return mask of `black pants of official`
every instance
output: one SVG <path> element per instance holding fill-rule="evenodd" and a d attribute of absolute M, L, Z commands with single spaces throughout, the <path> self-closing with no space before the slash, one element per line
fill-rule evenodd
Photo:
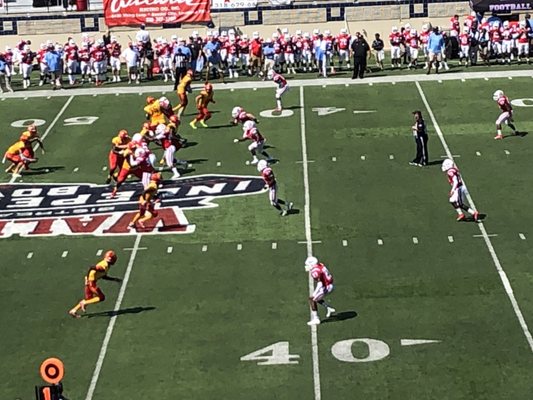
<path fill-rule="evenodd" d="M 427 145 L 428 141 L 428 136 L 426 135 L 424 136 L 416 137 L 415 140 L 417 149 L 416 150 L 416 156 L 412 163 L 414 163 L 423 165 L 427 165 L 429 160 L 428 155 L 428 149 Z"/>
<path fill-rule="evenodd" d="M 364 73 L 366 69 L 367 64 L 366 59 L 366 57 L 360 57 L 354 56 L 354 69 L 352 79 L 354 79 L 358 77 L 362 79 L 364 77 Z"/>
<path fill-rule="evenodd" d="M 185 75 L 187 72 L 187 67 L 185 66 L 183 67 L 176 67 L 175 69 L 175 73 L 174 90 L 177 90 L 177 87 L 180 81 Z"/>

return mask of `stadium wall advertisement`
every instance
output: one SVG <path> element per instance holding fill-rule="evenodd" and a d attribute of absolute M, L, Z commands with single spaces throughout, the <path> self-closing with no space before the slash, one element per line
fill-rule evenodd
<path fill-rule="evenodd" d="M 210 0 L 104 0 L 104 12 L 106 25 L 110 27 L 115 26 L 137 26 L 143 23 L 147 25 L 155 25 L 181 23 L 186 23 L 207 22 L 211 20 L 210 11 Z"/>
<path fill-rule="evenodd" d="M 257 7 L 257 0 L 212 0 L 211 9 L 215 10 L 226 9 L 244 9 L 248 8 L 252 9 Z"/>
<path fill-rule="evenodd" d="M 474 11 L 482 13 L 488 12 L 503 13 L 508 13 L 526 11 L 533 10 L 533 2 L 528 1 L 510 0 L 471 0 L 471 6 Z"/>

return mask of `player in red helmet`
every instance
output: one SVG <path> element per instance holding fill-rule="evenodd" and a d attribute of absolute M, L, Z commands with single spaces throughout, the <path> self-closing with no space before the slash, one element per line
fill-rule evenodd
<path fill-rule="evenodd" d="M 139 210 L 128 226 L 137 229 L 137 227 L 144 229 L 144 222 L 152 218 L 157 216 L 157 211 L 155 211 L 155 204 L 159 202 L 158 193 L 158 188 L 162 178 L 160 173 L 152 173 L 149 185 L 144 190 L 139 199 Z"/>
<path fill-rule="evenodd" d="M 196 122 L 199 122 L 204 128 L 209 126 L 204 122 L 211 118 L 211 113 L 209 112 L 208 108 L 209 103 L 216 103 L 213 97 L 214 95 L 213 87 L 210 83 L 206 83 L 203 90 L 201 92 L 196 98 L 196 102 L 198 113 L 195 119 L 189 123 L 193 129 L 197 129 Z"/>

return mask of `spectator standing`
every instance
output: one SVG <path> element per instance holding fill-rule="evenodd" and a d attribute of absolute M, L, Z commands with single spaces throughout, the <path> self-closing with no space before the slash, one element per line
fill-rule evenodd
<path fill-rule="evenodd" d="M 50 47 L 45 56 L 45 61 L 48 66 L 50 75 L 52 76 L 52 81 L 54 86 L 53 89 L 61 89 L 62 85 L 61 81 L 63 68 L 62 67 L 62 60 L 61 53 L 58 51 L 60 47 L 56 45 L 55 47 Z"/>
<path fill-rule="evenodd" d="M 134 80 L 136 84 L 140 84 L 140 78 L 138 68 L 140 57 L 140 53 L 138 47 L 134 46 L 132 42 L 128 42 L 128 46 L 122 53 L 122 57 L 125 59 L 128 73 L 128 84 L 131 84 Z"/>
<path fill-rule="evenodd" d="M 148 31 L 146 31 L 145 23 L 140 25 L 140 29 L 136 34 L 136 40 L 137 42 L 141 42 L 144 44 L 151 42 L 150 35 Z"/>
<path fill-rule="evenodd" d="M 209 75 L 212 70 L 214 76 L 216 79 L 217 73 L 224 83 L 224 72 L 221 67 L 221 62 L 220 51 L 221 45 L 218 39 L 212 34 L 209 41 L 204 46 L 203 50 L 207 57 L 207 61 L 208 67 L 206 80 L 209 80 Z"/>
<path fill-rule="evenodd" d="M 377 66 L 382 70 L 384 69 L 383 61 L 385 57 L 384 48 L 384 43 L 382 39 L 380 38 L 380 34 L 376 32 L 374 41 L 372 42 L 372 46 L 374 57 L 376 61 Z"/>
<path fill-rule="evenodd" d="M 442 60 L 442 52 L 444 48 L 444 42 L 443 35 L 439 32 L 439 27 L 435 27 L 429 37 L 428 42 L 429 57 L 427 74 L 429 75 L 433 64 L 436 62 L 436 72 L 438 75 L 439 69 L 439 65 Z"/>
<path fill-rule="evenodd" d="M 0 55 L 0 94 L 6 92 L 4 91 L 13 92 L 13 89 L 11 88 L 9 80 L 7 76 L 7 64 L 4 56 L 1 52 Z"/>
<path fill-rule="evenodd" d="M 253 32 L 253 38 L 250 43 L 250 55 L 251 71 L 251 75 L 257 74 L 261 71 L 262 59 L 262 42 L 259 36 L 259 32 Z"/>
<path fill-rule="evenodd" d="M 421 111 L 417 110 L 412 113 L 414 115 L 415 121 L 414 125 L 412 127 L 412 131 L 416 144 L 416 157 L 408 164 L 416 166 L 428 166 L 428 150 L 427 148 L 428 138 L 425 121 L 423 119 Z"/>
<path fill-rule="evenodd" d="M 263 71 L 263 80 L 266 80 L 268 71 L 273 70 L 275 63 L 274 57 L 275 55 L 275 50 L 271 39 L 267 38 L 264 43 L 262 51 L 262 55 L 264 60 Z"/>
<path fill-rule="evenodd" d="M 198 59 L 199 57 L 203 57 L 202 54 L 202 46 L 201 37 L 200 40 L 199 40 L 193 36 L 189 37 L 189 42 L 187 45 L 191 54 L 191 68 L 195 73 L 196 71 Z M 201 68 L 200 71 L 198 72 L 201 72 Z"/>
<path fill-rule="evenodd" d="M 188 69 L 191 62 L 192 54 L 190 48 L 185 45 L 185 39 L 180 37 L 178 40 L 178 45 L 174 49 L 173 60 L 173 64 L 175 68 L 175 77 L 174 90 L 177 90 L 178 85 L 180 81 L 185 75 Z"/>
<path fill-rule="evenodd" d="M 111 44 L 111 33 L 109 29 L 103 34 L 102 39 L 103 41 L 105 46 L 107 47 L 108 46 Z"/>
<path fill-rule="evenodd" d="M 360 79 L 364 79 L 364 73 L 366 69 L 367 61 L 368 56 L 370 52 L 370 47 L 367 42 L 362 36 L 359 32 L 357 32 L 351 46 L 352 53 L 354 58 L 354 69 L 352 79 L 359 77 Z"/>
<path fill-rule="evenodd" d="M 529 13 L 525 15 L 525 26 L 528 31 L 529 45 L 529 51 L 531 54 L 531 52 L 533 48 L 533 19 L 532 19 L 530 14 Z"/>

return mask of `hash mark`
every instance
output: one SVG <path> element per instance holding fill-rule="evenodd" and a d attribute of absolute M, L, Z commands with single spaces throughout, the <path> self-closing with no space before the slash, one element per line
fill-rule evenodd
<path fill-rule="evenodd" d="M 451 244 L 452 242 L 453 244 L 454 240 L 453 236 L 448 236 L 448 240 Z"/>
<path fill-rule="evenodd" d="M 93 94 L 93 97 L 97 97 L 97 94 Z"/>
<path fill-rule="evenodd" d="M 23 101 L 24 100 L 28 100 L 28 97 L 24 97 Z"/>
<path fill-rule="evenodd" d="M 33 256 L 33 252 L 29 252 L 27 255 L 27 259 L 31 259 Z"/>
<path fill-rule="evenodd" d="M 371 82 L 369 82 L 369 86 L 373 86 L 373 83 Z"/>
<path fill-rule="evenodd" d="M 442 80 L 438 80 L 438 83 L 442 83 Z"/>
<path fill-rule="evenodd" d="M 216 166 L 219 167 L 221 166 L 221 162 L 219 162 L 221 161 L 217 162 Z"/>
<path fill-rule="evenodd" d="M 117 92 L 117 93 L 114 95 L 118 97 L 118 96 L 121 94 Z"/>
<path fill-rule="evenodd" d="M 486 234 L 487 237 L 496 237 L 499 235 L 497 234 Z M 473 237 L 478 238 L 483 238 L 486 236 L 484 235 L 472 235 Z"/>
<path fill-rule="evenodd" d="M 240 244 L 237 244 L 237 251 L 243 250 L 242 249 L 242 244 L 238 243 Z"/>
<path fill-rule="evenodd" d="M 324 88 L 326 88 L 328 86 L 324 84 L 324 85 L 321 86 Z"/>
<path fill-rule="evenodd" d="M 504 150 L 504 151 L 506 155 L 510 155 L 510 151 L 506 150 Z"/>
<path fill-rule="evenodd" d="M 393 160 L 394 159 L 394 155 L 392 154 L 390 154 L 389 157 L 390 160 Z"/>
<path fill-rule="evenodd" d="M 346 247 L 348 246 L 348 244 L 347 240 L 343 240 L 342 243 L 343 246 Z"/>
<path fill-rule="evenodd" d="M 257 87 L 255 87 L 254 86 L 253 91 L 257 91 Z"/>
<path fill-rule="evenodd" d="M 414 244 L 418 244 L 419 242 L 417 237 L 413 237 L 412 240 Z"/>
<path fill-rule="evenodd" d="M 207 245 L 203 245 L 202 248 L 202 252 L 206 252 L 208 247 Z"/>
<path fill-rule="evenodd" d="M 377 241 L 378 245 L 383 245 L 383 240 L 382 239 L 378 239 Z"/>
<path fill-rule="evenodd" d="M 309 243 L 314 244 L 321 244 L 322 242 L 323 241 L 313 240 L 315 241 L 310 241 Z M 309 241 L 299 241 L 296 243 L 301 244 L 308 244 L 308 242 Z"/>
<path fill-rule="evenodd" d="M 490 79 L 486 77 L 485 76 L 484 80 L 487 81 Z"/>
<path fill-rule="evenodd" d="M 101 256 L 103 252 L 103 249 L 99 249 L 96 254 L 96 256 Z"/>
<path fill-rule="evenodd" d="M 274 242 L 272 244 L 272 249 L 275 250 L 277 249 L 277 244 L 278 243 Z"/>
<path fill-rule="evenodd" d="M 522 233 L 519 233 L 519 238 L 523 240 L 526 240 L 526 236 Z"/>
<path fill-rule="evenodd" d="M 363 154 L 361 157 L 361 160 L 365 160 L 366 158 L 365 154 L 364 156 Z"/>
<path fill-rule="evenodd" d="M 394 81 L 393 80 L 392 85 L 396 85 L 396 82 Z"/>
<path fill-rule="evenodd" d="M 476 151 L 476 155 L 479 156 L 481 156 L 481 153 L 478 151 Z"/>
<path fill-rule="evenodd" d="M 103 166 L 102 169 L 102 171 L 106 171 L 107 170 L 107 166 Z"/>
<path fill-rule="evenodd" d="M 171 254 L 173 250 L 173 247 L 171 246 L 170 245 L 167 249 L 167 254 Z"/>
<path fill-rule="evenodd" d="M 336 162 L 337 158 L 336 160 L 336 157 L 332 157 L 332 161 L 335 162 Z"/>
<path fill-rule="evenodd" d="M 349 87 L 350 85 L 349 84 L 345 84 L 345 87 Z"/>
<path fill-rule="evenodd" d="M 507 78 L 510 80 L 514 79 L 510 76 Z"/>
<path fill-rule="evenodd" d="M 79 167 L 75 167 L 73 170 L 73 172 L 75 172 L 79 171 Z"/>
<path fill-rule="evenodd" d="M 48 96 L 47 99 L 51 99 L 51 96 Z"/>
<path fill-rule="evenodd" d="M 235 92 L 233 91 L 236 89 L 232 88 L 230 90 L 231 92 Z"/>
<path fill-rule="evenodd" d="M 63 258 L 67 257 L 68 253 L 68 251 L 63 251 L 62 255 L 62 259 Z"/>
<path fill-rule="evenodd" d="M 466 82 L 466 79 L 462 78 L 464 79 L 461 79 L 461 82 Z"/>
<path fill-rule="evenodd" d="M 162 95 L 166 95 L 166 92 L 162 92 Z"/>

